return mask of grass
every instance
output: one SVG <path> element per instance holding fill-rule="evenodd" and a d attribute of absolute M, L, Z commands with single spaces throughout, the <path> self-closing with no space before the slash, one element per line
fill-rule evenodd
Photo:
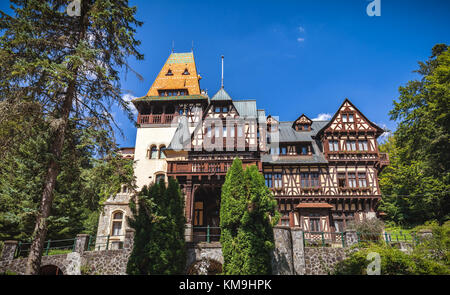
<path fill-rule="evenodd" d="M 53 249 L 55 250 L 50 249 L 48 255 L 49 256 L 55 255 L 59 255 L 66 254 L 74 252 L 73 251 L 72 249 L 68 250 L 70 249 L 64 250 L 66 249 Z M 45 255 L 45 252 L 44 253 Z"/>

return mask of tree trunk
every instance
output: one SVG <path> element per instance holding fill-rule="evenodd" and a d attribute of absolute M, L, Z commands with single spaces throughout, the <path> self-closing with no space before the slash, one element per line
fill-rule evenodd
<path fill-rule="evenodd" d="M 74 79 L 69 82 L 65 99 L 59 113 L 60 120 L 56 129 L 51 151 L 53 156 L 49 164 L 39 211 L 36 219 L 36 223 L 33 235 L 33 240 L 27 260 L 26 275 L 35 275 L 39 274 L 43 248 L 47 232 L 47 220 L 50 215 L 54 195 L 53 193 L 60 170 L 58 163 L 61 157 L 64 145 L 65 135 L 67 128 L 74 98 L 76 94 L 76 79 L 78 72 L 78 66 L 73 71 L 74 75 Z M 78 33 L 78 40 L 76 48 L 81 41 L 85 39 L 88 25 L 88 16 L 86 12 L 87 2 L 82 2 L 80 25 Z"/>
<path fill-rule="evenodd" d="M 70 85 L 63 105 L 61 111 L 61 120 L 55 131 L 55 138 L 52 147 L 51 152 L 53 156 L 49 164 L 48 171 L 46 176 L 44 188 L 39 211 L 36 219 L 36 223 L 33 235 L 33 240 L 28 257 L 26 271 L 26 275 L 37 275 L 40 271 L 40 266 L 43 248 L 47 232 L 47 219 L 50 215 L 54 195 L 52 195 L 56 184 L 56 180 L 60 170 L 58 163 L 60 159 L 64 145 L 64 141 L 70 113 L 75 93 L 75 81 L 72 81 Z"/>

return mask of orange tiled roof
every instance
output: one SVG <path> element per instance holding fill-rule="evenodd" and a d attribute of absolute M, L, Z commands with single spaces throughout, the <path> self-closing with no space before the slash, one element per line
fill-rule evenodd
<path fill-rule="evenodd" d="M 172 90 L 184 89 L 188 90 L 188 95 L 197 95 L 201 94 L 200 89 L 199 80 L 202 78 L 198 75 L 193 54 L 194 53 L 172 53 L 164 65 L 147 94 L 147 96 L 158 96 L 159 94 L 158 90 L 165 90 L 174 89 Z M 170 70 L 173 75 L 166 75 Z M 186 70 L 190 74 L 183 75 Z"/>

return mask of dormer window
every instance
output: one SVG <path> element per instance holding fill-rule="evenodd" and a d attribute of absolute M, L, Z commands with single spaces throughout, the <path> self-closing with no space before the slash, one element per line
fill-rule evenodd
<path fill-rule="evenodd" d="M 186 68 L 182 75 L 190 75 L 190 74 L 187 68 Z"/>
<path fill-rule="evenodd" d="M 292 127 L 297 131 L 311 131 L 311 128 L 312 122 L 307 116 L 303 115 L 302 115 L 294 122 Z"/>
<path fill-rule="evenodd" d="M 170 68 L 166 74 L 166 76 L 173 76 L 173 73 Z"/>

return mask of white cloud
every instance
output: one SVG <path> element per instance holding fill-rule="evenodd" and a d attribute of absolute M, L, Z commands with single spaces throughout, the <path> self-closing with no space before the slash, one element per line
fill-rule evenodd
<path fill-rule="evenodd" d="M 299 32 L 304 33 L 305 31 L 304 27 L 300 26 L 299 25 L 298 30 Z"/>
<path fill-rule="evenodd" d="M 136 98 L 136 97 L 130 94 L 127 94 L 123 95 L 122 99 L 127 102 L 130 108 L 134 115 L 137 115 L 138 113 L 136 109 L 132 103 L 131 101 Z"/>
<path fill-rule="evenodd" d="M 332 117 L 332 115 L 327 113 L 323 113 L 319 114 L 317 118 L 311 119 L 314 121 L 326 121 L 331 119 Z"/>
<path fill-rule="evenodd" d="M 378 141 L 380 143 L 384 143 L 392 134 L 391 130 L 388 129 L 386 124 L 384 123 L 375 123 L 376 125 L 385 130 L 385 132 L 379 136 Z"/>
<path fill-rule="evenodd" d="M 305 38 L 303 38 L 299 37 L 298 39 L 297 37 L 297 41 L 300 43 L 305 41 Z"/>

